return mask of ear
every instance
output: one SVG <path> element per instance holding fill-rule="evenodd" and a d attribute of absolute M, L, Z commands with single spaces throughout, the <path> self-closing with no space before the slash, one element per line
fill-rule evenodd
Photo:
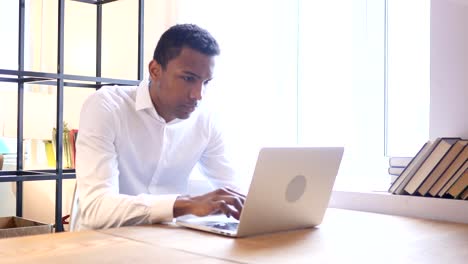
<path fill-rule="evenodd" d="M 148 67 L 151 79 L 151 80 L 155 81 L 159 80 L 160 76 L 161 76 L 162 66 L 157 62 L 153 58 L 149 64 Z"/>

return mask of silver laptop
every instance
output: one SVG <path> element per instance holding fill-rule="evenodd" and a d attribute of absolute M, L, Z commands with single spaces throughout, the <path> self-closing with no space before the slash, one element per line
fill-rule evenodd
<path fill-rule="evenodd" d="M 252 180 L 239 221 L 222 215 L 202 217 L 196 217 L 191 215 L 180 217 L 176 220 L 176 224 L 187 227 L 233 237 L 241 237 L 267 233 L 312 227 L 320 224 L 327 208 L 334 183 L 341 161 L 344 149 L 343 147 L 293 147 L 291 148 L 264 148 L 260 150 Z"/>

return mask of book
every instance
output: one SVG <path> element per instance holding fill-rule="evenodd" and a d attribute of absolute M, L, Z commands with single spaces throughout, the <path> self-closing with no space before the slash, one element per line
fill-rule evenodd
<path fill-rule="evenodd" d="M 459 178 L 455 181 L 453 185 L 448 189 L 447 194 L 448 195 L 455 199 L 459 197 L 468 185 L 468 169 L 466 169 Z"/>
<path fill-rule="evenodd" d="M 399 176 L 400 175 L 395 175 L 389 174 L 390 178 L 390 185 L 394 183 L 395 181 Z"/>
<path fill-rule="evenodd" d="M 392 167 L 388 168 L 388 173 L 391 175 L 397 175 L 397 176 L 401 175 L 401 174 L 405 168 L 406 167 Z"/>
<path fill-rule="evenodd" d="M 69 136 L 69 131 L 64 129 L 63 134 L 63 152 L 65 155 L 64 159 L 63 160 L 63 168 L 71 168 L 71 154 Z"/>
<path fill-rule="evenodd" d="M 400 176 L 393 182 L 388 191 L 388 192 L 396 194 L 403 194 L 403 189 L 406 185 L 406 184 L 414 173 L 419 167 L 433 149 L 434 145 L 432 141 L 427 141 L 418 152 L 408 165 L 402 172 Z"/>
<path fill-rule="evenodd" d="M 424 181 L 434 169 L 450 149 L 460 138 L 439 138 L 434 142 L 434 146 L 427 157 L 422 163 L 420 167 L 415 171 L 413 175 L 409 180 L 404 188 L 404 191 L 411 195 L 414 194 Z"/>
<path fill-rule="evenodd" d="M 419 188 L 417 189 L 417 193 L 423 196 L 427 194 L 430 189 L 441 176 L 443 173 L 449 166 L 468 143 L 468 140 L 458 140 L 450 149 L 447 153 L 441 160 L 439 163 L 429 175 Z"/>
<path fill-rule="evenodd" d="M 429 190 L 428 194 L 434 197 L 437 196 L 440 191 L 444 186 L 456 172 L 463 164 L 468 158 L 468 145 L 466 145 L 449 166 L 436 181 L 433 185 Z"/>
<path fill-rule="evenodd" d="M 468 168 L 468 161 L 465 161 L 462 167 L 460 167 L 457 171 L 444 186 L 439 192 L 437 195 L 440 197 L 442 197 L 447 194 L 448 191 L 452 186 L 463 174 Z"/>
<path fill-rule="evenodd" d="M 392 167 L 388 168 L 388 173 L 390 177 L 390 184 L 393 184 L 395 181 L 400 175 L 405 168 L 403 167 Z"/>
<path fill-rule="evenodd" d="M 71 168 L 75 168 L 75 163 L 76 149 L 75 147 L 76 143 L 76 139 L 78 131 L 77 129 L 71 129 L 69 132 L 69 139 L 68 137 L 70 149 L 71 163 Z"/>
<path fill-rule="evenodd" d="M 69 135 L 69 130 L 66 123 L 64 123 L 62 139 L 62 167 L 65 168 L 71 168 L 72 164 L 71 163 L 71 153 Z M 52 138 L 52 142 L 54 154 L 54 156 L 56 156 L 57 144 L 56 139 L 57 129 L 53 127 Z"/>
<path fill-rule="evenodd" d="M 468 186 L 467 186 L 464 191 L 460 197 L 460 199 L 464 200 L 468 200 Z"/>
<path fill-rule="evenodd" d="M 48 167 L 56 167 L 56 160 L 54 147 L 52 141 L 53 140 L 44 140 L 47 163 Z"/>
<path fill-rule="evenodd" d="M 389 157 L 389 166 L 392 167 L 403 167 L 401 168 L 407 167 L 409 163 L 410 163 L 413 158 L 414 157 Z"/>

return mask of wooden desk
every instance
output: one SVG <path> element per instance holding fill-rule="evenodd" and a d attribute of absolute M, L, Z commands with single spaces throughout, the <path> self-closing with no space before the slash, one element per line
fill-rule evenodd
<path fill-rule="evenodd" d="M 165 225 L 131 227 L 94 231 L 45 235 L 0 240 L 0 262 L 7 261 L 28 263 L 129 263 L 282 263 L 434 263 L 465 263 L 468 259 L 468 225 L 448 223 L 336 209 L 329 209 L 322 225 L 316 228 L 238 239 L 228 238 L 178 227 Z"/>
<path fill-rule="evenodd" d="M 210 257 L 188 253 L 178 250 L 151 245 L 118 236 L 110 235 L 94 231 L 84 231 L 86 232 L 64 233 L 31 236 L 18 238 L 0 239 L 0 263 L 32 263 L 36 264 L 49 263 L 61 263 L 65 264 L 74 263 L 130 263 L 134 264 L 145 263 L 188 263 L 227 264 L 232 263 L 227 261 L 220 261 Z"/>

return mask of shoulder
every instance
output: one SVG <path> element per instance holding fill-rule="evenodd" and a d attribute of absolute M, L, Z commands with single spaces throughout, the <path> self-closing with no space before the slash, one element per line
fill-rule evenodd
<path fill-rule="evenodd" d="M 131 105 L 134 97 L 133 95 L 136 88 L 134 87 L 104 86 L 88 97 L 84 103 L 80 115 L 80 120 L 79 129 L 81 134 L 96 135 L 103 137 L 108 137 L 112 138 L 115 133 L 118 129 L 121 123 L 120 116 L 122 115 L 122 111 L 128 111 L 126 105 Z"/>
<path fill-rule="evenodd" d="M 113 111 L 122 108 L 122 105 L 134 103 L 136 95 L 136 86 L 130 86 L 126 87 L 124 86 L 104 86 L 88 97 L 83 106 L 83 110 L 88 109 L 98 110 L 99 109 L 107 111 Z"/>

